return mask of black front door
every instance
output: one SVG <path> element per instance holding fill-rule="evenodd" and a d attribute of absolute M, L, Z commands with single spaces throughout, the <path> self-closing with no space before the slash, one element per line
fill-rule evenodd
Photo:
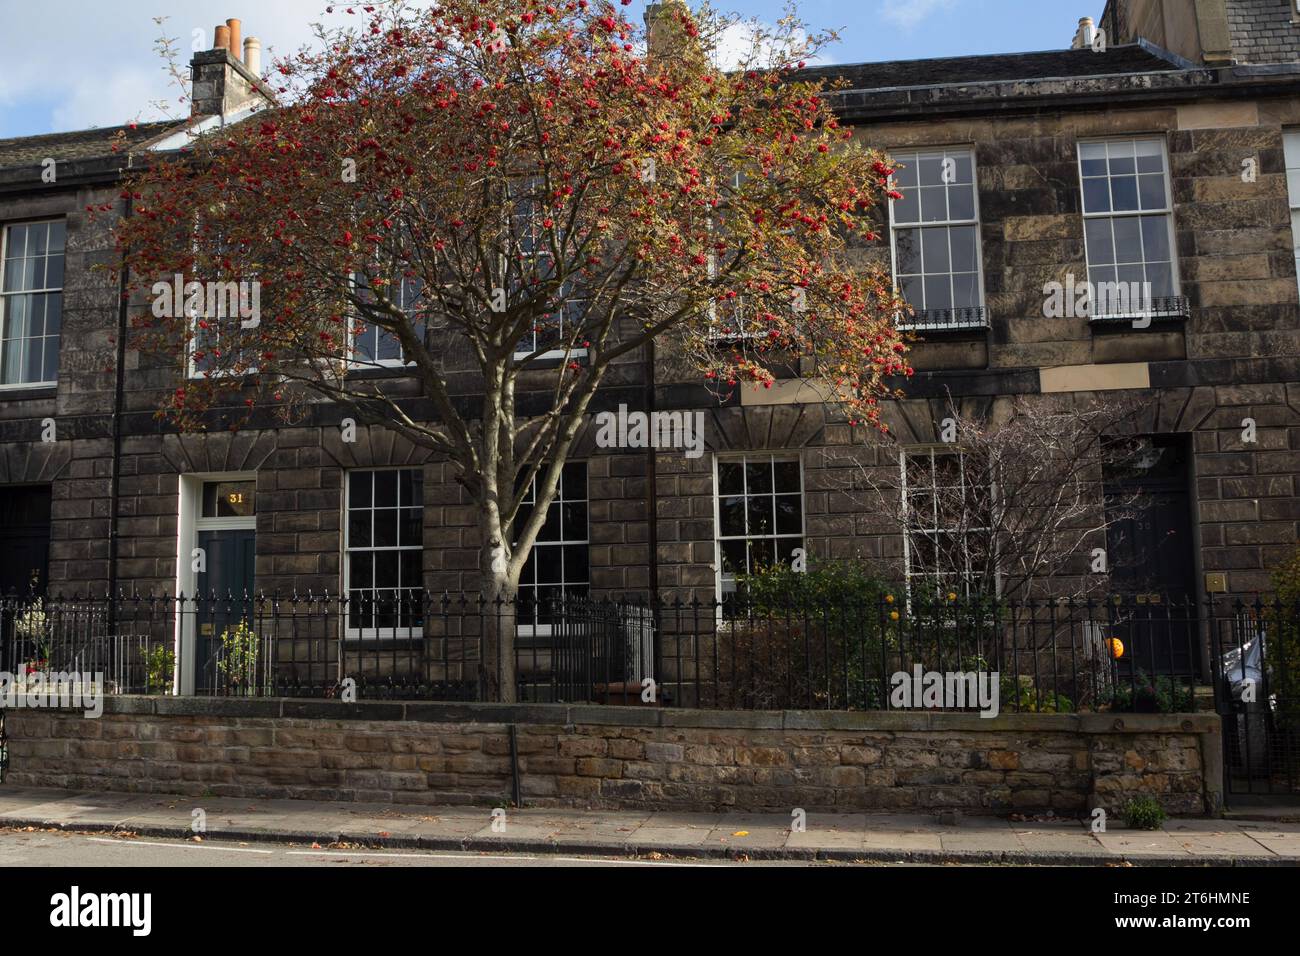
<path fill-rule="evenodd" d="M 1113 454 L 1105 469 L 1105 490 L 1110 523 L 1107 530 L 1107 561 L 1111 580 L 1115 625 L 1113 636 L 1119 637 L 1129 650 L 1125 655 L 1127 669 L 1190 673 L 1196 659 L 1195 645 L 1196 625 L 1195 552 L 1191 512 L 1189 435 L 1157 435 L 1128 439 L 1112 447 Z"/>
<path fill-rule="evenodd" d="M 195 677 L 197 689 L 209 689 L 219 685 L 216 663 L 222 634 L 242 621 L 252 623 L 254 618 L 255 530 L 219 530 L 198 532 L 198 547 L 204 552 L 206 569 L 198 574 L 197 580 Z"/>
<path fill-rule="evenodd" d="M 48 584 L 51 502 L 51 490 L 48 486 L 0 488 L 0 594 L 8 595 L 12 591 L 25 596 L 32 591 L 44 593 Z"/>

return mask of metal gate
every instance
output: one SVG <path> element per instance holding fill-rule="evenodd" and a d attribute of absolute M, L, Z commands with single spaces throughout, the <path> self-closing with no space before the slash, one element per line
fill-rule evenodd
<path fill-rule="evenodd" d="M 1300 796 L 1300 607 L 1257 601 L 1251 604 L 1237 602 L 1211 609 L 1209 620 L 1216 709 L 1223 719 L 1225 790 L 1228 800 L 1234 795 Z"/>

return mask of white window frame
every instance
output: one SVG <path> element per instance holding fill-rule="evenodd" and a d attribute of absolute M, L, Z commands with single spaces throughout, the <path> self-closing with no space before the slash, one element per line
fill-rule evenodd
<path fill-rule="evenodd" d="M 720 602 L 736 590 L 734 576 L 730 582 L 730 590 L 723 591 L 727 583 L 723 568 L 723 541 L 771 539 L 778 543 L 782 540 L 800 540 L 802 548 L 807 552 L 807 533 L 806 486 L 803 457 L 798 452 L 778 451 L 752 451 L 732 454 L 714 454 L 713 459 L 713 501 L 715 572 L 715 594 Z M 747 501 L 750 497 L 745 469 L 748 463 L 761 461 L 769 465 L 779 462 L 795 462 L 799 467 L 800 529 L 798 533 L 776 533 L 774 516 L 773 535 L 726 535 L 722 534 L 720 501 L 722 496 L 719 479 L 719 465 L 726 463 L 741 463 L 745 483 L 742 498 L 745 502 L 746 525 L 748 529 Z M 776 498 L 775 485 L 772 493 L 757 493 L 754 497 Z M 786 496 L 793 493 L 781 492 Z"/>
<path fill-rule="evenodd" d="M 421 516 L 421 543 L 417 546 L 400 545 L 389 547 L 360 547 L 353 549 L 350 542 L 351 488 L 351 475 L 362 473 L 400 472 L 414 472 L 423 475 L 423 470 L 420 466 L 410 467 L 395 466 L 374 468 L 366 467 L 347 469 L 344 474 L 342 545 L 342 592 L 349 601 L 342 624 L 344 639 L 357 642 L 389 640 L 417 641 L 423 638 L 424 626 L 378 628 L 374 627 L 355 628 L 351 626 L 352 605 L 351 566 L 350 557 L 354 550 L 374 554 L 387 551 L 402 552 L 420 551 L 421 557 L 421 580 L 416 588 L 420 593 L 420 604 L 416 611 L 422 616 L 425 610 L 423 599 L 424 589 L 424 538 L 426 509 L 422 483 L 422 502 L 419 508 Z M 397 513 L 400 539 L 401 512 L 409 507 L 401 503 L 399 479 Z M 404 590 L 401 588 L 380 588 L 372 584 L 368 590 Z M 372 485 L 372 504 L 368 510 L 373 514 L 374 510 Z"/>
<path fill-rule="evenodd" d="M 889 199 L 891 276 L 899 293 L 897 234 L 899 230 L 910 229 L 920 230 L 942 227 L 975 227 L 975 245 L 977 302 L 974 308 L 985 310 L 985 291 L 978 179 L 978 166 L 975 148 L 971 145 L 901 148 L 889 155 L 900 163 L 910 156 L 917 170 L 918 186 L 909 188 L 920 188 L 919 172 L 920 160 L 937 156 L 942 159 L 968 157 L 971 165 L 971 180 L 973 218 L 897 223 L 894 211 L 896 200 Z M 989 324 L 986 314 L 983 319 L 943 324 L 923 321 L 899 322 L 898 329 L 905 331 L 913 331 L 986 328 Z M 949 269 L 950 290 L 953 275 L 951 233 L 949 233 Z M 945 311 L 956 312 L 959 308 L 954 306 Z M 920 215 L 920 194 L 918 193 L 918 215 Z M 946 310 L 923 310 L 939 312 Z"/>
<path fill-rule="evenodd" d="M 63 314 L 62 299 L 67 280 L 67 220 L 63 217 L 51 217 L 42 219 L 7 222 L 0 225 L 0 343 L 3 343 L 8 314 L 8 299 L 19 296 L 42 295 L 56 292 L 60 294 L 60 329 L 57 339 L 57 349 L 60 359 L 63 337 Z M 64 223 L 64 284 L 57 289 L 46 288 L 16 291 L 7 293 L 3 292 L 4 272 L 9 240 L 10 229 L 19 226 L 26 227 L 34 225 L 57 223 Z M 58 361 L 56 361 L 54 380 L 35 382 L 5 383 L 0 380 L 0 391 L 19 391 L 55 387 L 58 383 Z M 3 360 L 3 348 L 0 344 L 0 361 Z M 0 365 L 0 374 L 4 368 Z"/>
<path fill-rule="evenodd" d="M 1288 201 L 1293 239 L 1293 254 L 1297 267 L 1297 281 L 1300 285 L 1300 228 L 1296 228 L 1300 220 L 1300 127 L 1283 128 L 1284 162 L 1287 185 Z M 1300 0 L 1296 0 L 1299 7 Z"/>
<path fill-rule="evenodd" d="M 1113 137 L 1099 137 L 1083 138 L 1076 141 L 1076 176 L 1078 184 L 1085 250 L 1085 281 L 1091 282 L 1091 260 L 1088 252 L 1087 221 L 1099 219 L 1133 218 L 1164 215 L 1169 246 L 1172 289 L 1170 295 L 1175 298 L 1182 296 L 1182 289 L 1176 240 L 1172 194 L 1172 178 L 1166 137 L 1160 134 Z M 1162 174 L 1164 185 L 1164 208 L 1157 210 L 1114 210 L 1112 178 L 1108 164 L 1106 176 L 1112 209 L 1105 212 L 1087 213 L 1084 186 L 1082 147 L 1086 144 L 1107 144 L 1107 159 L 1109 159 L 1109 143 L 1131 143 L 1135 145 L 1140 141 L 1154 142 L 1159 145 L 1162 162 Z M 1120 313 L 1090 314 L 1089 321 L 1120 321 L 1145 318 L 1165 314 L 1151 311 L 1149 302 L 1147 309 Z M 1143 268 L 1147 264 L 1143 247 Z M 1094 311 L 1097 305 L 1094 301 L 1089 307 Z M 1115 239 L 1112 225 L 1112 244 Z M 1135 168 L 1135 178 L 1140 175 Z M 1140 198 L 1140 180 L 1138 186 Z"/>
<path fill-rule="evenodd" d="M 941 456 L 956 456 L 963 490 L 966 486 L 966 456 L 962 447 L 951 444 L 906 446 L 900 449 L 899 459 L 901 498 L 903 521 L 903 565 L 904 581 L 909 602 L 912 598 L 912 584 L 914 577 L 911 567 L 912 534 L 937 536 L 958 534 L 967 535 L 983 533 L 988 535 L 991 548 L 997 548 L 995 529 L 990 525 L 956 530 L 940 527 L 937 513 L 933 514 L 927 527 L 913 528 L 911 524 L 912 510 L 910 500 L 907 463 L 909 458 L 929 456 L 931 460 L 930 475 L 936 475 L 935 459 Z M 959 579 L 965 597 L 970 595 L 973 572 L 969 567 L 964 573 L 956 572 L 947 576 Z M 1001 577 L 995 551 L 994 568 L 994 583 L 995 597 L 1001 593 Z M 996 496 L 996 488 L 990 475 L 990 494 Z M 932 483 L 930 491 L 934 492 L 938 486 Z M 937 503 L 937 493 L 931 496 Z"/>
<path fill-rule="evenodd" d="M 560 538 L 552 541 L 535 541 L 528 559 L 535 563 L 539 558 L 539 552 L 546 549 L 579 546 L 586 547 L 588 556 L 588 573 L 586 582 L 569 582 L 565 577 L 566 569 L 562 562 L 560 582 L 541 585 L 532 583 L 524 584 L 521 578 L 521 585 L 535 591 L 541 587 L 559 587 L 562 594 L 566 594 L 571 586 L 582 586 L 590 593 L 590 577 L 591 573 L 590 462 L 586 460 L 572 461 L 565 461 L 565 467 L 571 464 L 580 464 L 584 466 L 584 478 L 583 497 L 579 499 L 569 496 L 567 486 L 557 490 L 557 496 L 548 507 L 560 505 L 561 519 Z M 587 515 L 585 539 L 568 539 L 564 537 L 563 518 L 563 503 L 580 501 L 586 505 Z M 517 624 L 516 631 L 519 637 L 545 637 L 553 634 L 553 624 Z M 536 487 L 539 476 L 535 474 L 532 484 L 532 498 L 536 502 Z M 564 497 L 560 498 L 560 491 L 564 491 Z"/>

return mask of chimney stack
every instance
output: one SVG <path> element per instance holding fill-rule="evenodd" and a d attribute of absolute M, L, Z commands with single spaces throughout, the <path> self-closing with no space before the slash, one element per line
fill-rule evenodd
<path fill-rule="evenodd" d="M 191 62 L 192 84 L 192 111 L 195 116 L 227 116 L 261 102 L 265 105 L 275 105 L 274 96 L 261 80 L 261 42 L 255 37 L 242 38 L 242 25 L 240 19 L 230 18 L 215 28 L 213 49 L 195 54 Z"/>
<path fill-rule="evenodd" d="M 1086 16 L 1079 19 L 1077 30 L 1072 43 L 1071 49 L 1090 49 L 1093 43 L 1095 32 L 1094 22 L 1092 18 Z"/>
<path fill-rule="evenodd" d="M 249 37 L 244 40 L 244 63 L 248 70 L 255 75 L 261 75 L 261 44 L 259 39 L 255 37 Z"/>

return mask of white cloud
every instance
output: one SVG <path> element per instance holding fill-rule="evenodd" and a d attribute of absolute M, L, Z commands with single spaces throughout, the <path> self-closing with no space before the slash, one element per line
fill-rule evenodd
<path fill-rule="evenodd" d="M 32 134 L 118 124 L 153 117 L 150 104 L 163 99 L 173 104 L 173 113 L 185 113 L 186 107 L 175 103 L 178 94 L 153 46 L 161 33 L 153 18 L 163 13 L 167 14 L 166 33 L 175 38 L 179 58 L 185 66 L 192 54 L 192 32 L 202 30 L 204 47 L 210 47 L 214 26 L 240 11 L 238 0 L 116 0 L 112 3 L 66 5 L 62 12 L 53 3 L 6 5 L 0 41 L 0 109 L 14 109 L 26 103 L 51 103 L 47 116 L 35 118 L 44 126 L 25 131 Z M 265 50 L 288 52 L 313 39 L 309 23 L 320 18 L 329 0 L 278 0 L 274 3 L 248 4 L 243 19 L 243 36 L 259 36 Z M 270 52 L 264 53 L 264 68 L 270 61 Z"/>
<path fill-rule="evenodd" d="M 949 11 L 954 7 L 956 0 L 906 0 L 906 2 L 882 2 L 879 6 L 879 16 L 884 20 L 908 32 L 936 13 Z"/>
<path fill-rule="evenodd" d="M 734 69 L 748 62 L 755 62 L 762 66 L 776 66 L 777 51 L 771 42 L 760 42 L 753 23 L 743 21 L 727 25 L 719 37 L 713 58 L 719 67 L 726 69 Z M 816 56 L 805 56 L 798 48 L 790 51 L 792 60 L 803 59 L 810 65 L 823 65 L 831 62 L 823 53 Z M 801 30 L 796 32 L 792 38 L 797 45 L 807 41 L 806 33 Z M 766 30 L 772 30 L 771 26 L 765 26 Z"/>

